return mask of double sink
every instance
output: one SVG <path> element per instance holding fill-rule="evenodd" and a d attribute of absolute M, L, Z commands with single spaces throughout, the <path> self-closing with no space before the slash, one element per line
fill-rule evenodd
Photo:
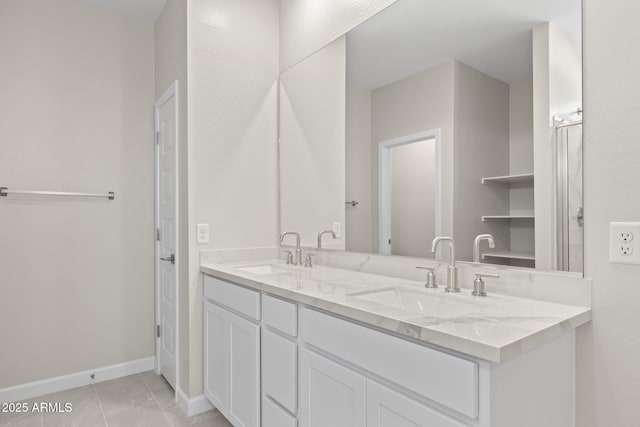
<path fill-rule="evenodd" d="M 475 312 L 484 305 L 484 302 L 471 297 L 447 294 L 440 289 L 425 289 L 409 286 L 383 286 L 374 288 L 344 293 L 345 297 L 360 301 L 368 302 L 396 308 L 440 318 L 449 318 L 463 316 Z M 236 265 L 230 267 L 241 272 L 259 276 L 275 276 L 288 275 L 295 276 L 300 271 L 300 267 L 293 267 L 277 261 L 270 262 Z"/>

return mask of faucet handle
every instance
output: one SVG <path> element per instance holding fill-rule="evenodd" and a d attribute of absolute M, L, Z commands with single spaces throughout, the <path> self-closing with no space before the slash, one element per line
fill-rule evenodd
<path fill-rule="evenodd" d="M 474 281 L 474 289 L 471 295 L 475 296 L 486 297 L 487 295 L 485 288 L 485 284 L 483 278 L 500 278 L 500 275 L 495 274 L 483 273 L 475 273 L 476 278 Z"/>
<path fill-rule="evenodd" d="M 285 250 L 282 252 L 287 254 L 287 264 L 294 264 L 294 259 L 292 251 L 288 250 Z"/>
<path fill-rule="evenodd" d="M 309 267 L 307 268 L 313 267 L 312 258 L 316 256 L 316 254 L 307 254 L 305 258 L 304 268 L 305 267 Z"/>
<path fill-rule="evenodd" d="M 425 287 L 434 289 L 438 287 L 436 281 L 435 268 L 433 267 L 417 266 L 414 268 L 419 269 L 429 270 L 428 271 L 427 276 L 427 280 L 425 284 Z"/>

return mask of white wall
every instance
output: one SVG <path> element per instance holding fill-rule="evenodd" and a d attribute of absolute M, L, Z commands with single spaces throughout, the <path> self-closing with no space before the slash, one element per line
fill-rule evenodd
<path fill-rule="evenodd" d="M 584 142 L 585 216 L 585 276 L 593 278 L 593 323 L 579 329 L 577 351 L 578 363 L 577 378 L 578 408 L 577 427 L 615 426 L 620 427 L 636 427 L 639 421 L 637 396 L 640 385 L 640 370 L 637 362 L 640 351 L 640 323 L 638 319 L 638 302 L 640 298 L 640 266 L 610 264 L 608 260 L 609 221 L 640 221 L 640 145 L 638 141 L 640 134 L 640 58 L 637 54 L 637 42 L 640 38 L 640 28 L 636 19 L 640 14 L 640 3 L 633 0 L 613 0 L 607 1 L 585 0 L 584 66 L 585 88 Z"/>
<path fill-rule="evenodd" d="M 179 188 L 179 206 L 178 264 L 179 313 L 189 313 L 189 265 L 188 226 L 188 182 L 187 178 L 188 164 L 188 108 L 187 97 L 188 93 L 187 56 L 187 2 L 183 0 L 168 0 L 161 14 L 155 24 L 155 98 L 158 99 L 174 81 L 178 81 L 178 96 L 179 116 L 178 120 L 179 134 L 178 176 Z M 185 316 L 179 323 L 179 352 L 180 362 L 189 361 L 189 324 Z M 189 390 L 189 372 L 187 363 L 179 363 L 179 387 L 183 390 Z"/>
<path fill-rule="evenodd" d="M 271 0 L 188 0 L 188 119 L 189 245 L 189 313 L 181 313 L 181 321 L 190 325 L 189 360 L 180 361 L 189 365 L 189 388 L 185 391 L 190 397 L 203 394 L 203 291 L 202 276 L 199 272 L 199 249 L 272 246 L 277 242 L 278 227 L 277 122 L 278 32 L 278 1 Z M 196 225 L 200 223 L 210 223 L 211 242 L 207 245 L 196 245 Z"/>
<path fill-rule="evenodd" d="M 534 28 L 533 34 L 533 85 L 534 107 L 534 132 L 535 214 L 536 220 L 535 235 L 536 269 L 553 270 L 555 266 L 555 224 L 554 199 L 548 196 L 554 194 L 554 170 L 553 163 L 554 155 L 553 116 L 577 110 L 582 104 L 582 63 L 580 46 L 552 24 L 546 23 Z"/>
<path fill-rule="evenodd" d="M 0 388 L 142 358 L 154 355 L 153 104 L 154 100 L 153 59 L 153 26 L 89 8 L 74 0 L 3 0 L 0 4 L 0 78 L 4 83 L 0 108 L 0 185 L 15 189 L 100 192 L 115 191 L 116 200 L 10 197 L 0 200 L 0 321 L 3 347 L 0 353 Z"/>
<path fill-rule="evenodd" d="M 318 231 L 331 230 L 334 222 L 345 225 L 345 136 L 346 46 L 345 37 L 341 37 L 288 70 L 281 75 L 280 94 L 280 231 L 294 231 L 300 233 L 303 246 L 316 247 Z M 344 236 L 335 240 L 327 239 L 325 246 L 344 250 Z M 292 244 L 296 241 L 289 236 L 284 244 Z"/>
<path fill-rule="evenodd" d="M 370 0 L 364 1 L 342 0 L 280 0 L 280 70 L 284 71 L 342 35 L 398 0 Z"/>
<path fill-rule="evenodd" d="M 372 175 L 371 152 L 371 108 L 371 89 L 360 87 L 347 82 L 346 99 L 346 121 L 345 178 L 346 182 L 345 201 L 355 200 L 359 203 L 356 207 L 346 205 L 345 222 L 345 244 L 348 251 L 369 253 L 373 251 L 372 242 L 372 207 L 371 184 Z"/>
<path fill-rule="evenodd" d="M 522 82 L 509 84 L 509 174 L 524 174 L 533 172 L 533 90 L 533 82 L 530 80 Z"/>

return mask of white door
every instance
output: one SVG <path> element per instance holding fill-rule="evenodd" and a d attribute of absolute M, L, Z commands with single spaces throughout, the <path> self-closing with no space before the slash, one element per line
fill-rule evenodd
<path fill-rule="evenodd" d="M 156 262 L 157 327 L 157 356 L 156 367 L 157 373 L 162 374 L 175 390 L 177 383 L 177 267 L 176 261 L 177 235 L 177 86 L 175 82 L 156 104 L 156 225 L 157 229 Z"/>
<path fill-rule="evenodd" d="M 340 365 L 306 349 L 301 349 L 300 354 L 300 374 L 301 378 L 300 419 L 302 427 L 365 427 L 366 417 L 365 399 L 366 393 L 364 377 Z"/>
<path fill-rule="evenodd" d="M 371 381 L 367 381 L 367 427 L 463 427 L 464 425 L 429 407 L 421 404 L 403 395 Z"/>

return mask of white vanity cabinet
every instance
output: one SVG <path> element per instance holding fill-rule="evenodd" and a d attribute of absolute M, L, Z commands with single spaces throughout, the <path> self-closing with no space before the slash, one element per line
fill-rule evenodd
<path fill-rule="evenodd" d="M 298 349 L 297 338 L 298 320 L 297 316 L 298 308 L 295 303 L 287 301 L 267 295 L 262 295 L 262 302 L 262 392 L 263 398 L 262 427 L 297 427 L 298 399 Z"/>
<path fill-rule="evenodd" d="M 540 346 L 517 356 L 504 363 L 491 363 L 384 331 L 285 299 L 212 278 L 205 277 L 205 396 L 237 427 L 574 427 L 574 331 L 560 335 Z"/>
<path fill-rule="evenodd" d="M 259 306 L 260 294 L 256 292 L 206 276 L 205 280 L 204 331 L 205 367 L 204 394 L 226 418 L 236 427 L 260 427 L 260 345 Z"/>
<path fill-rule="evenodd" d="M 323 426 L 340 427 L 366 427 L 366 381 L 365 377 L 312 351 L 305 349 L 300 349 L 300 399 L 301 403 L 300 414 L 301 427 L 319 427 Z"/>

